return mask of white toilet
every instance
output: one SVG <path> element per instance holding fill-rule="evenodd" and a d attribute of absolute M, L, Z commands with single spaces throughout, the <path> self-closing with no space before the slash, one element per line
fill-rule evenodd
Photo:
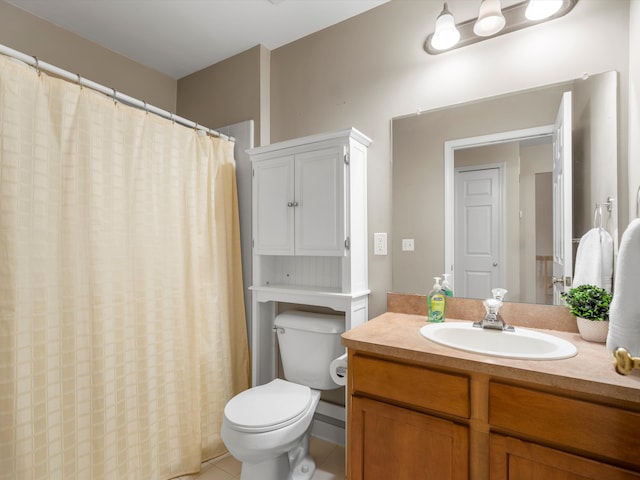
<path fill-rule="evenodd" d="M 242 462 L 241 480 L 310 480 L 315 470 L 315 463 L 308 453 L 309 441 L 313 418 L 320 396 L 320 390 L 339 388 L 331 378 L 329 366 L 332 360 L 345 352 L 340 343 L 340 334 L 344 332 L 344 316 L 311 313 L 293 310 L 277 315 L 274 323 L 277 334 L 285 380 L 276 379 L 267 384 L 254 387 L 235 396 L 225 406 L 221 433 L 222 439 L 231 454 Z"/>

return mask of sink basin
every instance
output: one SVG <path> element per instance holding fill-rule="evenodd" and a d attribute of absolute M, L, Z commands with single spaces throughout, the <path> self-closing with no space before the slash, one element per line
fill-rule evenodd
<path fill-rule="evenodd" d="M 419 330 L 422 336 L 439 344 L 457 349 L 486 355 L 517 359 L 538 360 L 552 360 L 568 358 L 576 355 L 577 349 L 572 343 L 555 336 L 532 330 L 516 327 L 514 332 L 485 329 L 473 327 L 471 322 L 445 322 L 425 325 Z"/>

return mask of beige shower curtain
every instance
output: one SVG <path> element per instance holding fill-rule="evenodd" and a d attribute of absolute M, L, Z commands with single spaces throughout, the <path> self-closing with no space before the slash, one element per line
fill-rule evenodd
<path fill-rule="evenodd" d="M 93 479 L 164 479 L 199 470 L 200 462 L 225 451 L 219 434 L 224 404 L 232 395 L 248 386 L 248 356 L 243 300 L 233 144 L 124 105 L 87 88 L 45 75 L 15 60 L 0 55 L 0 479 Z"/>

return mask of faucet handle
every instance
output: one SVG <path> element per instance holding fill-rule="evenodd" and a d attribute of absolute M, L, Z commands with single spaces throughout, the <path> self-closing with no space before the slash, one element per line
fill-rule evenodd
<path fill-rule="evenodd" d="M 496 299 L 502 301 L 508 292 L 509 291 L 503 288 L 493 288 L 491 291 L 494 299 Z"/>
<path fill-rule="evenodd" d="M 492 315 L 497 315 L 500 308 L 503 304 L 504 303 L 500 300 L 495 298 L 489 298 L 485 300 L 484 299 L 483 303 L 485 307 L 487 314 Z"/>

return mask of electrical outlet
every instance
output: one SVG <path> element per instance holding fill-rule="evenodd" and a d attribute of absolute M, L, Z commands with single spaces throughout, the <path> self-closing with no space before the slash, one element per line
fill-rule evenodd
<path fill-rule="evenodd" d="M 374 255 L 387 255 L 387 233 L 374 233 Z"/>
<path fill-rule="evenodd" d="M 405 251 L 414 251 L 414 239 L 403 239 L 402 242 L 402 250 Z"/>

